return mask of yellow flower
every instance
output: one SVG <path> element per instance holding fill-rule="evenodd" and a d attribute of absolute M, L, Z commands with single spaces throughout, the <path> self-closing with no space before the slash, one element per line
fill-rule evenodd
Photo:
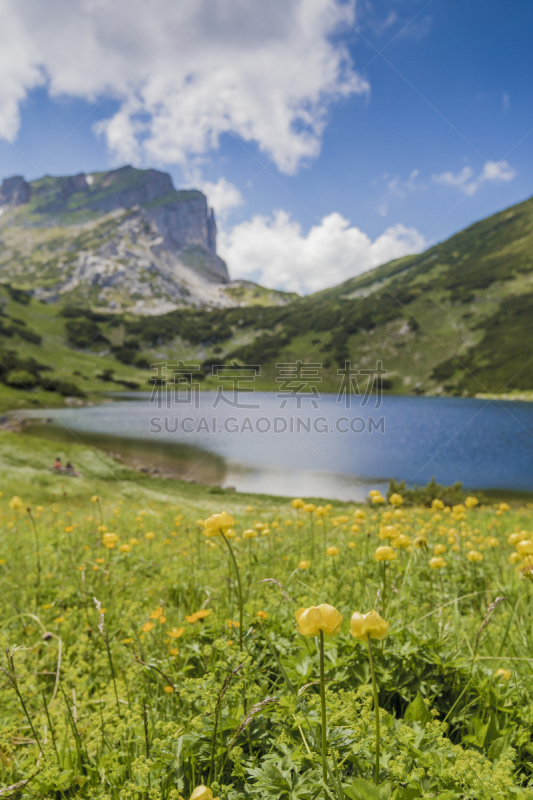
<path fill-rule="evenodd" d="M 377 548 L 373 555 L 376 561 L 390 561 L 394 560 L 398 556 L 394 549 L 390 546 L 386 545 L 387 546 L 381 546 Z"/>
<path fill-rule="evenodd" d="M 152 540 L 155 538 L 155 534 L 153 531 L 149 531 L 144 534 L 144 538 L 148 540 Z"/>
<path fill-rule="evenodd" d="M 165 693 L 170 694 L 174 692 L 174 690 L 173 686 L 167 685 L 163 689 Z"/>
<path fill-rule="evenodd" d="M 36 511 L 40 513 L 44 511 L 44 507 L 42 505 L 38 505 L 36 508 Z M 0 498 L 2 496 L 1 492 L 0 494 Z"/>
<path fill-rule="evenodd" d="M 445 545 L 441 544 L 436 544 L 433 549 L 433 554 L 436 556 L 440 555 L 446 552 L 447 549 Z"/>
<path fill-rule="evenodd" d="M 103 558 L 96 558 L 95 560 L 97 564 L 103 564 L 105 563 L 105 559 Z"/>
<path fill-rule="evenodd" d="M 233 628 L 240 628 L 240 622 L 235 620 L 229 619 L 227 619 L 227 624 L 228 628 L 232 629 Z"/>
<path fill-rule="evenodd" d="M 180 638 L 183 634 L 185 630 L 185 627 L 177 628 L 174 627 L 171 631 L 167 631 L 167 635 L 174 639 Z"/>
<path fill-rule="evenodd" d="M 74 526 L 66 526 L 64 529 L 64 530 L 66 533 L 70 533 L 74 531 Z"/>
<path fill-rule="evenodd" d="M 473 496 L 468 496 L 465 500 L 464 504 L 467 509 L 471 509 L 475 507 L 475 506 L 479 504 L 479 502 L 477 498 Z"/>
<path fill-rule="evenodd" d="M 336 635 L 340 629 L 343 617 L 334 607 L 328 604 L 321 604 L 316 607 L 313 606 L 306 609 L 302 608 L 298 609 L 295 613 L 299 633 L 305 636 L 317 636 L 321 631 L 327 635 Z"/>
<path fill-rule="evenodd" d="M 235 530 L 231 528 L 225 532 L 226 539 L 232 539 L 236 538 L 237 535 Z"/>
<path fill-rule="evenodd" d="M 519 554 L 523 556 L 525 555 L 529 555 L 533 554 L 533 541 L 527 540 L 522 540 L 516 544 L 516 549 Z"/>
<path fill-rule="evenodd" d="M 139 542 L 138 538 L 134 537 L 133 537 L 129 539 L 129 541 L 130 545 L 134 546 L 139 544 Z"/>
<path fill-rule="evenodd" d="M 469 561 L 474 562 L 478 562 L 482 560 L 483 560 L 483 554 L 478 551 L 474 550 L 470 550 L 466 555 L 466 557 Z"/>
<path fill-rule="evenodd" d="M 380 491 L 376 490 L 371 490 L 369 493 L 369 498 L 370 496 L 371 503 L 376 505 L 385 503 L 385 501 Z"/>
<path fill-rule="evenodd" d="M 311 562 L 306 560 L 301 560 L 298 564 L 298 568 L 301 570 L 306 570 L 311 566 Z"/>
<path fill-rule="evenodd" d="M 334 556 L 338 555 L 340 549 L 334 546 L 329 546 L 326 550 L 326 554 L 329 556 Z"/>
<path fill-rule="evenodd" d="M 303 508 L 305 504 L 303 500 L 300 498 L 296 498 L 291 501 L 291 505 L 294 509 L 298 509 Z"/>
<path fill-rule="evenodd" d="M 401 534 L 394 539 L 393 539 L 391 544 L 395 548 L 406 548 L 411 545 L 411 541 L 409 537 L 405 534 Z"/>
<path fill-rule="evenodd" d="M 225 510 L 220 513 L 211 515 L 209 518 L 204 521 L 204 535 L 211 537 L 218 536 L 221 532 L 224 533 L 233 527 L 235 523 L 234 519 Z"/>
<path fill-rule="evenodd" d="M 125 553 L 131 552 L 131 548 L 132 549 L 130 544 L 122 544 L 118 548 L 120 552 Z"/>
<path fill-rule="evenodd" d="M 354 612 L 351 618 L 350 627 L 350 634 L 361 641 L 367 641 L 367 637 L 376 638 L 380 640 L 385 638 L 389 630 L 389 623 L 383 619 L 376 610 L 372 610 L 366 614 L 362 614 L 358 612 Z"/>
<path fill-rule="evenodd" d="M 511 564 L 515 564 L 520 562 L 522 558 L 519 553 L 515 552 L 512 552 L 509 558 L 509 563 Z"/>
<path fill-rule="evenodd" d="M 103 524 L 101 524 L 97 526 L 97 531 L 100 533 L 105 533 L 107 530 L 107 526 Z"/>
<path fill-rule="evenodd" d="M 219 800 L 219 798 L 214 798 L 211 790 L 207 786 L 201 785 L 196 787 L 190 796 L 190 800 Z"/>
<path fill-rule="evenodd" d="M 144 623 L 142 627 L 143 632 L 150 632 L 153 628 L 155 623 L 149 622 L 148 621 Z"/>
<path fill-rule="evenodd" d="M 24 506 L 23 502 L 19 496 L 13 496 L 8 505 L 13 510 L 18 510 L 24 507 Z"/>
<path fill-rule="evenodd" d="M 133 642 L 133 638 L 127 637 L 129 638 L 127 638 L 123 640 L 122 641 L 123 644 L 128 644 Z"/>
<path fill-rule="evenodd" d="M 402 505 L 404 501 L 402 496 L 401 495 L 397 493 L 392 493 L 389 499 L 389 502 L 393 505 L 398 507 Z"/>
<path fill-rule="evenodd" d="M 257 612 L 256 616 L 261 619 L 265 621 L 268 617 L 268 613 L 264 611 L 261 610 Z"/>
<path fill-rule="evenodd" d="M 414 538 L 413 542 L 413 546 L 420 548 L 427 546 L 427 539 L 423 536 L 418 536 Z"/>
<path fill-rule="evenodd" d="M 432 508 L 441 510 L 444 509 L 444 502 L 440 499 L 439 498 L 435 498 L 432 502 Z"/>
<path fill-rule="evenodd" d="M 348 547 L 351 549 L 353 549 L 357 547 L 357 543 L 354 541 L 349 541 L 348 543 Z"/>
<path fill-rule="evenodd" d="M 256 538 L 258 535 L 257 531 L 252 529 L 248 529 L 243 532 L 242 537 L 242 538 L 247 539 L 249 539 Z"/>
<path fill-rule="evenodd" d="M 102 539 L 102 544 L 108 549 L 114 549 L 115 545 L 119 538 L 117 534 L 108 532 L 103 534 Z"/>
<path fill-rule="evenodd" d="M 357 520 L 359 520 L 363 522 L 366 521 L 366 512 L 362 509 L 357 509 L 353 514 L 353 518 Z"/>
<path fill-rule="evenodd" d="M 79 567 L 78 565 L 78 570 L 81 571 L 85 571 L 85 565 L 80 565 Z"/>
<path fill-rule="evenodd" d="M 170 648 L 169 651 L 170 655 L 175 656 L 177 656 L 179 653 L 179 649 L 177 648 Z"/>
<path fill-rule="evenodd" d="M 499 506 L 498 510 L 502 512 L 510 511 L 510 505 L 505 502 L 503 502 L 499 504 Z"/>
<path fill-rule="evenodd" d="M 100 499 L 98 495 L 93 495 L 90 500 L 91 500 L 92 503 L 97 503 L 99 500 Z"/>
<path fill-rule="evenodd" d="M 397 528 L 393 525 L 387 525 L 385 526 L 381 526 L 378 533 L 378 538 L 383 540 L 388 539 L 394 539 L 398 534 Z"/>
<path fill-rule="evenodd" d="M 306 504 L 304 504 L 303 508 L 304 512 L 311 513 L 315 511 L 316 507 L 314 504 L 310 503 Z"/>
<path fill-rule="evenodd" d="M 212 609 L 204 609 L 196 612 L 189 616 L 186 615 L 186 621 L 193 624 L 197 621 L 205 618 L 212 613 Z"/>
<path fill-rule="evenodd" d="M 447 563 L 445 559 L 439 556 L 430 558 L 429 564 L 430 568 L 435 569 L 441 569 L 446 567 Z"/>
<path fill-rule="evenodd" d="M 247 505 L 245 509 L 246 513 L 252 513 L 254 509 L 255 508 L 251 505 Z"/>
<path fill-rule="evenodd" d="M 511 677 L 512 674 L 511 671 L 504 668 L 499 668 L 494 673 L 495 677 L 498 677 L 505 681 L 508 681 Z"/>
<path fill-rule="evenodd" d="M 507 540 L 508 544 L 512 546 L 516 545 L 516 543 L 525 539 L 527 535 L 527 531 L 521 531 L 519 532 L 515 532 L 508 537 Z"/>
<path fill-rule="evenodd" d="M 157 607 L 156 609 L 152 611 L 149 615 L 150 619 L 157 619 L 162 616 L 163 612 L 163 608 L 161 607 Z"/>

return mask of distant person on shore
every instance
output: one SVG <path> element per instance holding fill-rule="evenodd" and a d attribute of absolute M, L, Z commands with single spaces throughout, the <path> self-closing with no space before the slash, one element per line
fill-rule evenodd
<path fill-rule="evenodd" d="M 80 473 L 76 471 L 70 461 L 69 460 L 66 465 L 65 469 L 70 475 L 75 477 L 79 477 Z"/>
<path fill-rule="evenodd" d="M 57 457 L 53 464 L 53 469 L 57 471 L 63 471 L 63 466 L 59 457 Z"/>

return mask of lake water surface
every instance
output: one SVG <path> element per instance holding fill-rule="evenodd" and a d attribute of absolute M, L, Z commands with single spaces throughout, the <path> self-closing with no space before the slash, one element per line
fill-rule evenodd
<path fill-rule="evenodd" d="M 378 409 L 375 396 L 363 407 L 358 397 L 352 398 L 349 408 L 334 395 L 324 395 L 315 401 L 279 398 L 275 393 L 239 393 L 237 408 L 209 391 L 200 395 L 198 409 L 191 403 L 179 403 L 162 394 L 151 403 L 149 394 L 117 394 L 112 401 L 91 407 L 58 409 L 45 412 L 49 421 L 43 421 L 43 412 L 24 412 L 24 416 L 35 420 L 24 430 L 58 441 L 79 441 L 119 453 L 128 465 L 157 468 L 160 474 L 245 491 L 293 496 L 314 496 L 350 500 L 361 500 L 370 488 L 385 488 L 390 477 L 424 485 L 433 475 L 439 483 L 449 484 L 460 480 L 468 489 L 508 489 L 533 491 L 533 404 L 469 399 L 384 396 Z"/>

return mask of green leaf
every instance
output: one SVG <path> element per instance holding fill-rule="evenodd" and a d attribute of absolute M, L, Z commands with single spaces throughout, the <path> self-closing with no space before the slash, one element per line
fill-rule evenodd
<path fill-rule="evenodd" d="M 511 747 L 508 736 L 501 736 L 493 741 L 490 746 L 488 750 L 488 755 L 491 760 L 497 760 L 501 758 Z"/>
<path fill-rule="evenodd" d="M 343 787 L 345 795 L 352 800 L 389 800 L 391 793 L 391 785 L 388 781 L 377 786 L 369 781 L 359 778 L 354 780 L 348 785 Z"/>
<path fill-rule="evenodd" d="M 415 699 L 408 705 L 404 715 L 404 721 L 416 721 L 425 724 L 431 721 L 432 717 L 424 701 L 420 692 L 417 692 Z"/>

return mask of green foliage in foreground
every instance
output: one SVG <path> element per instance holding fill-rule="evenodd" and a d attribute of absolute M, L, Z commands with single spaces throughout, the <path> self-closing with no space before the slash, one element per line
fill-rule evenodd
<path fill-rule="evenodd" d="M 188 798 L 195 785 L 210 782 L 214 795 L 224 799 L 325 797 L 315 743 L 319 738 L 318 658 L 315 640 L 304 638 L 295 631 L 294 610 L 328 601 L 345 615 L 341 633 L 326 643 L 329 760 L 336 768 L 347 800 L 413 800 L 417 798 L 531 798 L 533 700 L 531 692 L 533 586 L 521 573 L 520 558 L 506 538 L 517 530 L 530 539 L 532 508 L 484 507 L 468 511 L 337 504 L 322 515 L 292 508 L 288 500 L 223 493 L 138 476 L 90 448 L 61 445 L 58 454 L 73 461 L 85 477 L 76 479 L 51 474 L 45 467 L 57 453 L 51 443 L 3 434 L 0 443 L 0 554 L 2 651 L 9 647 L 15 681 L 2 672 L 1 780 L 4 788 L 21 782 L 18 797 Z M 371 684 L 366 649 L 348 634 L 350 613 L 375 607 L 391 623 L 389 636 L 374 647 L 382 727 L 381 785 L 371 785 L 375 746 Z M 236 585 L 227 550 L 221 538 L 206 539 L 196 521 L 224 508 L 237 519 L 233 544 L 244 588 L 244 651 L 240 654 Z M 385 567 L 372 558 L 381 536 L 392 536 L 391 526 L 423 546 L 397 550 L 397 557 Z M 435 571 L 428 566 L 435 545 L 445 546 L 446 567 Z M 13 494 L 22 497 L 22 508 L 9 507 Z M 105 608 L 103 629 L 93 598 Z M 477 563 L 465 558 L 472 549 L 483 555 Z M 31 506 L 37 532 L 35 536 L 26 507 Z M 258 532 L 256 538 L 242 538 L 247 528 Z M 10 673 L 9 661 L 2 655 L 1 666 Z M 499 597 L 505 597 L 487 614 L 487 608 Z M 332 545 L 339 555 L 325 555 Z"/>

